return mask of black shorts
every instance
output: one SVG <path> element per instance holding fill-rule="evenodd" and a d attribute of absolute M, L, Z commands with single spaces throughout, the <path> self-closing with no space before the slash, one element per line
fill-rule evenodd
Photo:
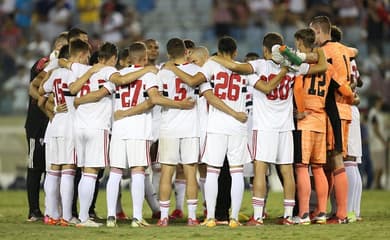
<path fill-rule="evenodd" d="M 43 138 L 31 138 L 27 136 L 28 152 L 28 168 L 39 170 L 43 172 L 46 170 L 45 153 L 45 145 L 43 141 Z"/>

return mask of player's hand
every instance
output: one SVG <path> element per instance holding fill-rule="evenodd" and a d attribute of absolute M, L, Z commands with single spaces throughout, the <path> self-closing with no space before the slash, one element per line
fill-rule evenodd
<path fill-rule="evenodd" d="M 61 103 L 63 104 L 60 104 L 56 106 L 55 107 L 55 112 L 61 113 L 62 112 L 66 112 L 68 111 L 66 103 Z"/>
<path fill-rule="evenodd" d="M 101 63 L 97 63 L 93 65 L 89 70 L 92 74 L 97 72 L 104 67 L 105 67 L 105 65 Z"/>
<path fill-rule="evenodd" d="M 126 117 L 125 112 L 127 111 L 123 110 L 118 110 L 114 112 L 114 119 L 115 121 L 120 120 Z"/>
<path fill-rule="evenodd" d="M 273 61 L 279 64 L 282 63 L 282 62 L 285 58 L 284 57 L 280 52 L 280 50 L 279 50 L 281 46 L 279 44 L 275 44 L 274 46 L 273 44 L 271 51 L 272 49 L 272 55 L 271 57 Z"/>
<path fill-rule="evenodd" d="M 236 112 L 235 116 L 234 117 L 234 118 L 243 123 L 245 123 L 247 121 L 248 117 L 248 115 L 244 112 Z"/>
<path fill-rule="evenodd" d="M 157 67 L 153 66 L 146 66 L 145 69 L 149 72 L 156 74 L 158 73 L 159 69 Z"/>
<path fill-rule="evenodd" d="M 184 109 L 191 109 L 195 106 L 195 102 L 193 98 L 189 97 L 181 101 L 180 102 L 181 108 Z"/>

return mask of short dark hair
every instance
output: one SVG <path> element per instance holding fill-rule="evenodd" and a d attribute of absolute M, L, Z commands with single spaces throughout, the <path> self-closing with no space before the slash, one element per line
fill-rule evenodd
<path fill-rule="evenodd" d="M 269 32 L 271 33 L 268 33 L 264 36 L 262 45 L 270 51 L 271 51 L 273 46 L 277 44 L 282 45 L 284 44 L 284 41 L 282 35 L 278 33 L 274 32 Z"/>
<path fill-rule="evenodd" d="M 218 41 L 218 52 L 227 54 L 231 55 L 237 50 L 237 46 L 236 42 L 232 37 L 228 36 L 222 36 Z"/>
<path fill-rule="evenodd" d="M 113 56 L 117 56 L 118 54 L 118 50 L 115 44 L 108 42 L 106 42 L 100 47 L 98 55 L 98 59 L 101 60 L 101 59 L 106 60 L 110 59 Z"/>
<path fill-rule="evenodd" d="M 70 55 L 69 54 L 69 46 L 68 44 L 63 46 L 62 46 L 59 52 L 58 58 L 63 58 L 68 59 Z"/>
<path fill-rule="evenodd" d="M 192 40 L 188 39 L 187 39 L 183 40 L 183 41 L 185 45 L 186 49 L 191 49 L 195 48 L 195 44 Z"/>
<path fill-rule="evenodd" d="M 184 56 L 186 48 L 185 47 L 183 40 L 182 40 L 178 38 L 173 38 L 169 40 L 166 46 L 167 48 L 167 52 L 171 57 L 175 58 L 179 57 Z"/>
<path fill-rule="evenodd" d="M 129 57 L 129 48 L 124 48 L 120 50 L 118 56 L 118 61 L 121 60 L 125 59 Z"/>
<path fill-rule="evenodd" d="M 308 48 L 312 48 L 315 42 L 315 31 L 310 28 L 304 28 L 299 30 L 294 34 L 294 38 L 300 40 L 302 40 L 304 46 Z"/>
<path fill-rule="evenodd" d="M 134 42 L 128 47 L 129 51 L 129 55 L 132 60 L 132 61 L 136 62 L 140 60 L 140 58 L 145 56 L 147 49 L 146 44 L 142 42 Z"/>
<path fill-rule="evenodd" d="M 99 55 L 99 51 L 96 51 L 92 53 L 89 59 L 89 65 L 93 65 L 99 62 L 98 55 Z"/>
<path fill-rule="evenodd" d="M 319 27 L 320 28 L 322 32 L 326 33 L 330 33 L 331 27 L 331 22 L 329 18 L 329 17 L 322 15 L 321 16 L 317 16 L 313 17 L 310 23 L 310 25 L 316 28 L 317 27 Z"/>
<path fill-rule="evenodd" d="M 69 43 L 69 48 L 70 56 L 73 56 L 79 53 L 80 52 L 87 52 L 89 51 L 89 47 L 88 43 L 85 42 L 79 39 L 77 39 Z"/>
<path fill-rule="evenodd" d="M 80 29 L 75 27 L 75 28 L 70 29 L 68 33 L 68 42 L 69 42 L 73 39 L 77 38 L 81 37 L 79 36 L 83 34 L 87 35 L 88 34 L 84 31 Z"/>
<path fill-rule="evenodd" d="M 331 28 L 331 37 L 332 41 L 336 42 L 340 42 L 342 38 L 343 32 L 342 34 L 342 30 L 338 27 L 334 25 L 332 25 Z"/>
<path fill-rule="evenodd" d="M 259 59 L 260 57 L 260 55 L 258 53 L 254 52 L 249 52 L 245 55 L 245 59 L 250 61 L 251 60 Z"/>

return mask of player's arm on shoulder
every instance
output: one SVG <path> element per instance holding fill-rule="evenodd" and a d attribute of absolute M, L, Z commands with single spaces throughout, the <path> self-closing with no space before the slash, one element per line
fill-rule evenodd
<path fill-rule="evenodd" d="M 156 87 L 153 87 L 149 89 L 148 88 L 147 92 L 151 101 L 153 105 L 158 105 L 169 108 L 184 109 L 190 109 L 194 107 L 195 103 L 195 101 L 191 98 L 187 98 L 181 101 L 175 101 L 166 97 L 162 96 Z"/>
<path fill-rule="evenodd" d="M 256 89 L 266 94 L 270 93 L 270 92 L 278 86 L 281 81 L 285 76 L 288 71 L 288 68 L 286 67 L 282 67 L 280 71 L 271 81 L 267 82 L 263 81 L 259 79 L 258 80 L 254 86 L 255 88 Z"/>
<path fill-rule="evenodd" d="M 238 112 L 233 109 L 226 104 L 224 102 L 214 95 L 212 90 L 210 89 L 203 92 L 202 95 L 206 98 L 207 102 L 217 109 L 233 117 L 237 120 L 243 123 L 245 123 L 246 122 L 248 117 L 246 113 L 244 112 Z"/>
<path fill-rule="evenodd" d="M 322 48 L 316 48 L 316 51 L 318 55 L 318 62 L 315 64 L 311 65 L 307 73 L 305 74 L 310 74 L 321 73 L 326 71 L 328 66 L 326 59 L 325 54 Z"/>
<path fill-rule="evenodd" d="M 38 91 L 39 95 L 44 95 L 46 92 L 44 88 L 44 85 L 50 77 L 54 69 L 52 70 L 51 70 L 45 74 L 45 75 L 41 81 L 41 83 L 40 83 Z"/>
<path fill-rule="evenodd" d="M 117 120 L 123 119 L 123 118 L 136 115 L 141 114 L 153 108 L 154 105 L 150 99 L 148 99 L 143 102 L 135 106 L 125 110 L 118 110 L 114 112 L 114 118 L 115 122 Z"/>
<path fill-rule="evenodd" d="M 74 95 L 78 93 L 86 82 L 88 81 L 91 76 L 105 66 L 106 65 L 100 64 L 102 63 L 99 63 L 95 64 L 90 68 L 81 76 L 77 78 L 77 80 L 70 84 L 69 87 L 70 92 Z"/>
<path fill-rule="evenodd" d="M 145 67 L 139 70 L 122 75 L 121 75 L 118 73 L 113 74 L 110 78 L 109 80 L 114 83 L 114 84 L 119 86 L 122 85 L 128 84 L 140 78 L 147 73 L 152 73 L 157 74 L 158 70 L 155 66 L 145 66 Z"/>
<path fill-rule="evenodd" d="M 93 91 L 85 95 L 80 97 L 76 97 L 74 100 L 74 104 L 75 108 L 82 104 L 97 102 L 104 97 L 110 94 L 109 90 L 104 87 L 101 87 L 99 90 Z"/>
<path fill-rule="evenodd" d="M 359 96 L 355 91 L 354 95 L 354 99 L 352 103 L 352 105 L 358 106 L 360 103 L 360 97 Z"/>
<path fill-rule="evenodd" d="M 242 63 L 236 62 L 232 60 L 227 59 L 220 56 L 214 56 L 209 59 L 212 60 L 231 70 L 240 74 L 250 74 L 254 72 L 253 68 L 252 67 L 249 63 Z"/>
<path fill-rule="evenodd" d="M 169 61 L 164 64 L 164 69 L 170 70 L 171 71 L 179 78 L 188 85 L 192 87 L 194 87 L 206 81 L 206 77 L 201 73 L 199 72 L 194 75 L 193 76 L 183 71 L 176 66 L 172 61 Z"/>

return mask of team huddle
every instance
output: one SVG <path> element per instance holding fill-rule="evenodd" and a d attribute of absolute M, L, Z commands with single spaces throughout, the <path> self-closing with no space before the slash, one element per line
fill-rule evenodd
<path fill-rule="evenodd" d="M 118 48 L 113 43 L 105 43 L 91 56 L 87 33 L 80 30 L 63 33 L 56 39 L 54 52 L 45 68 L 31 83 L 37 103 L 50 119 L 45 135 L 47 171 L 45 182 L 45 223 L 53 225 L 88 227 L 98 227 L 102 224 L 90 219 L 88 212 L 92 203 L 99 170 L 108 167 L 110 171 L 106 189 L 107 209 L 106 227 L 117 227 L 121 180 L 128 168 L 131 176 L 132 227 L 149 227 L 143 216 L 143 204 L 145 197 L 158 219 L 157 226 L 165 227 L 169 225 L 169 212 L 173 177 L 181 184 L 181 196 L 186 198 L 188 209 L 187 225 L 213 227 L 217 225 L 215 214 L 220 170 L 226 157 L 229 164 L 231 179 L 231 211 L 228 225 L 232 228 L 240 226 L 239 215 L 244 192 L 244 172 L 253 178 L 252 205 L 254 214 L 245 225 L 261 226 L 266 215 L 267 179 L 270 164 L 277 165 L 284 192 L 284 213 L 279 224 L 339 224 L 360 219 L 361 180 L 357 165 L 361 160 L 361 150 L 358 103 L 358 95 L 353 91 L 360 82 L 355 60 L 358 51 L 340 43 L 340 33 L 324 15 L 312 19 L 310 27 L 299 30 L 294 34 L 296 51 L 285 47 L 281 34 L 269 32 L 262 39 L 263 58 L 254 57 L 245 62 L 236 62 L 237 44 L 233 38 L 226 36 L 218 40 L 218 52 L 211 57 L 206 47 L 196 47 L 178 38 L 171 38 L 166 45 L 169 61 L 158 66 L 150 61 L 152 48 L 158 44 L 153 40 L 132 43 L 118 55 Z M 201 224 L 196 215 L 199 188 L 202 193 L 205 219 Z M 80 211 L 77 219 L 72 214 L 73 191 L 78 191 Z M 74 178 L 77 166 L 83 170 L 77 190 L 74 186 Z M 335 198 L 331 216 L 326 216 L 328 198 Z M 315 207 L 309 207 L 313 189 L 316 196 Z"/>

